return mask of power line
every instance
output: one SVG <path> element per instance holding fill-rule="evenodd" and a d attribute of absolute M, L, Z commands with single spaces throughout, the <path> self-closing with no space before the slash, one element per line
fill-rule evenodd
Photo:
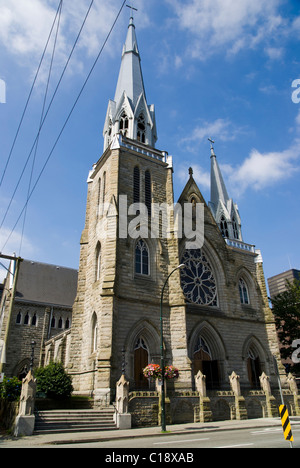
<path fill-rule="evenodd" d="M 40 135 L 42 129 L 47 118 L 49 112 L 51 108 L 56 95 L 63 78 L 75 49 L 81 35 L 84 26 L 86 22 L 94 2 L 94 0 L 92 0 L 86 14 L 83 22 L 80 29 L 66 63 L 54 92 L 43 119 L 38 130 L 37 134 L 21 173 L 18 180 L 5 213 L 1 222 L 0 229 L 2 228 L 10 208 L 18 188 L 30 159 Z"/>
<path fill-rule="evenodd" d="M 32 196 L 45 169 L 59 141 L 69 121 L 86 86 L 91 76 L 106 45 L 117 22 L 127 0 L 124 0 L 120 9 L 106 38 L 86 78 L 78 95 L 73 105 L 57 138 L 45 162 L 35 183 L 19 216 L 11 232 L 2 249 L 3 251 L 18 223 Z M 44 123 L 45 118 L 42 122 Z"/>
<path fill-rule="evenodd" d="M 18 136 L 25 116 L 35 85 L 37 79 L 40 71 L 41 66 L 43 62 L 48 46 L 59 12 L 60 8 L 61 10 L 62 1 L 64 0 L 60 0 L 60 3 L 57 10 L 51 29 L 41 58 L 40 61 L 37 71 L 26 102 L 25 107 L 22 114 L 21 119 L 14 138 L 12 146 L 10 150 L 2 176 L 0 182 L 0 187 L 1 187 L 12 155 Z"/>
<path fill-rule="evenodd" d="M 41 113 L 40 124 L 42 123 L 45 109 L 48 92 L 53 65 L 57 42 L 60 25 L 62 9 L 63 2 L 61 0 L 58 20 L 52 53 L 48 76 L 45 92 L 42 109 Z M 29 181 L 27 195 L 27 200 L 30 193 L 33 175 L 37 153 L 39 142 L 40 131 L 38 134 L 38 139 L 36 143 Z M 21 253 L 26 220 L 28 204 L 26 204 L 21 235 L 20 245 L 19 252 L 19 256 Z"/>

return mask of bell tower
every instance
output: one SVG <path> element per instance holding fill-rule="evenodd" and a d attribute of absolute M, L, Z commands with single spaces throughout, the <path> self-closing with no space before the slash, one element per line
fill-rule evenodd
<path fill-rule="evenodd" d="M 160 299 L 166 277 L 180 265 L 178 247 L 172 212 L 169 217 L 165 236 L 161 235 L 164 223 L 161 207 L 174 207 L 172 157 L 154 147 L 157 139 L 154 106 L 147 103 L 134 22 L 131 16 L 124 47 L 114 100 L 109 102 L 104 127 L 104 152 L 89 174 L 85 227 L 82 234 L 77 296 L 73 308 L 72 329 L 68 372 L 72 375 L 75 392 L 79 394 L 92 394 L 96 400 L 109 399 L 115 390 L 115 385 L 122 372 L 122 356 L 126 363 L 125 373 L 132 389 L 148 389 L 149 383 L 141 371 L 151 362 L 160 364 Z M 170 277 L 163 298 L 164 349 L 166 366 L 172 364 L 180 369 L 180 377 L 176 383 L 178 387 L 191 388 L 191 368 L 187 353 L 186 317 L 185 302 L 180 285 L 180 274 L 178 270 Z"/>
<path fill-rule="evenodd" d="M 141 60 L 138 47 L 133 16 L 130 19 L 126 41 L 123 47 L 122 58 L 114 100 L 109 101 L 103 132 L 104 142 L 104 152 L 110 144 L 115 136 L 118 134 L 131 139 L 136 140 L 149 146 L 154 147 L 157 139 L 154 105 L 148 105 L 147 102 L 141 66 Z"/>

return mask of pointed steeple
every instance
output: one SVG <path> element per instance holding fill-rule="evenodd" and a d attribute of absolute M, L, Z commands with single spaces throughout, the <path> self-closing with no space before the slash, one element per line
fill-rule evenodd
<path fill-rule="evenodd" d="M 139 53 L 135 31 L 135 27 L 133 22 L 133 18 L 131 16 L 126 40 L 123 48 L 122 59 L 119 75 L 115 96 L 114 101 L 119 102 L 125 90 L 127 96 L 131 101 L 134 107 L 135 106 L 139 97 L 142 92 L 145 96 L 145 92 L 141 66 L 141 61 Z"/>
<path fill-rule="evenodd" d="M 213 146 L 211 146 L 211 203 L 217 207 L 220 199 L 226 206 L 229 199 L 228 193 L 224 181 L 214 150 Z"/>
<path fill-rule="evenodd" d="M 208 139 L 211 143 L 211 199 L 209 206 L 224 238 L 239 240 L 242 241 L 241 222 L 238 207 L 229 196 L 226 187 L 214 150 L 213 144 L 214 140 Z"/>
<path fill-rule="evenodd" d="M 104 139 L 104 151 L 111 143 L 115 135 L 121 134 L 127 138 L 133 139 L 150 146 L 154 147 L 157 139 L 156 130 L 155 113 L 154 106 L 147 104 L 146 96 L 141 66 L 141 62 L 135 30 L 133 18 L 131 16 L 128 28 L 126 40 L 123 48 L 121 64 L 119 74 L 114 100 L 109 101 L 103 133 Z"/>

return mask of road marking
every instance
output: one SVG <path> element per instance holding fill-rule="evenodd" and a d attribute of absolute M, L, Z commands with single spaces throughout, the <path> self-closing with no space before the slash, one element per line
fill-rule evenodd
<path fill-rule="evenodd" d="M 271 429 L 267 429 L 259 431 L 254 431 L 250 433 L 252 434 L 266 434 L 266 435 L 270 433 L 281 432 L 282 430 L 282 428 L 275 428 Z"/>
<path fill-rule="evenodd" d="M 162 445 L 167 444 L 182 443 L 191 442 L 204 441 L 211 440 L 208 438 L 202 438 L 200 439 L 196 439 L 184 440 L 180 440 L 166 441 L 157 443 L 153 443 L 153 445 Z"/>
<path fill-rule="evenodd" d="M 228 448 L 236 448 L 249 446 L 253 446 L 255 444 L 251 443 L 247 443 L 249 444 L 242 444 L 234 445 L 224 446 L 214 447 L 219 449 Z"/>

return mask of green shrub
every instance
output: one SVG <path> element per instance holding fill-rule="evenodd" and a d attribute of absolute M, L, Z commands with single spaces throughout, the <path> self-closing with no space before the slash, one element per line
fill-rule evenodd
<path fill-rule="evenodd" d="M 72 381 L 71 377 L 66 373 L 62 363 L 52 362 L 49 365 L 43 368 L 39 368 L 35 370 L 35 377 L 37 381 L 37 392 L 46 394 L 47 398 L 59 400 L 70 398 L 71 394 L 73 390 Z"/>
<path fill-rule="evenodd" d="M 7 401 L 18 401 L 20 397 L 22 385 L 22 382 L 16 377 L 4 377 L 3 381 L 0 385 L 0 398 Z"/>

